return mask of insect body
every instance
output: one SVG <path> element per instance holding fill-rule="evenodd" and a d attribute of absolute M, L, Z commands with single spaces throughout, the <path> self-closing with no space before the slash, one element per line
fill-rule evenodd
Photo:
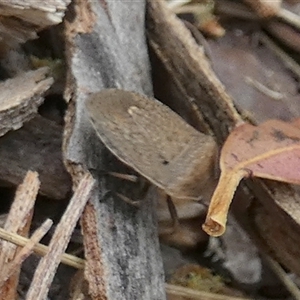
<path fill-rule="evenodd" d="M 165 105 L 158 101 L 136 93 L 117 89 L 107 89 L 91 95 L 88 99 L 86 105 L 92 123 L 98 135 L 111 152 L 123 162 L 135 170 L 170 196 L 179 199 L 199 200 L 203 190 L 211 179 L 216 155 L 216 144 L 213 138 L 199 132 L 189 125 L 178 115 Z"/>

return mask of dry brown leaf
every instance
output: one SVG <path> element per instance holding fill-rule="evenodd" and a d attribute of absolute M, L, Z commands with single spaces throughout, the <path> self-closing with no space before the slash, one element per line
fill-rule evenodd
<path fill-rule="evenodd" d="M 220 164 L 221 174 L 218 185 L 213 195 L 203 229 L 209 234 L 213 236 L 220 236 L 225 232 L 228 209 L 236 189 L 240 181 L 246 177 L 252 176 L 276 180 L 289 183 L 300 184 L 300 172 L 298 166 L 300 162 L 300 131 L 295 125 L 278 120 L 270 120 L 257 126 L 245 123 L 235 128 L 228 137 L 221 151 Z"/>

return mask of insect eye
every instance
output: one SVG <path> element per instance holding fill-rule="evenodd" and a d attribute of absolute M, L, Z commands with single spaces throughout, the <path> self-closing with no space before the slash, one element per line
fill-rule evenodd
<path fill-rule="evenodd" d="M 168 165 L 169 163 L 169 161 L 165 160 L 163 161 L 163 165 Z"/>

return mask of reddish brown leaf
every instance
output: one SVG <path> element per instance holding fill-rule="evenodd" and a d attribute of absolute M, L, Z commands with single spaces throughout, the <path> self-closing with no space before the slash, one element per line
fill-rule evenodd
<path fill-rule="evenodd" d="M 203 229 L 209 234 L 214 236 L 218 236 L 224 233 L 226 222 L 228 209 L 235 191 L 241 179 L 248 176 L 253 176 L 281 181 L 291 183 L 300 184 L 300 168 L 296 167 L 300 165 L 300 130 L 293 124 L 286 123 L 279 120 L 270 120 L 256 127 L 250 124 L 245 123 L 235 128 L 228 137 L 222 149 L 220 160 L 221 176 L 217 187 L 213 195 Z"/>

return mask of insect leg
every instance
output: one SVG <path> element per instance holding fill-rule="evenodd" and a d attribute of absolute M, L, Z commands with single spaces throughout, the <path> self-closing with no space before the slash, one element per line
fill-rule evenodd
<path fill-rule="evenodd" d="M 140 201 L 135 201 L 129 198 L 124 195 L 119 193 L 115 193 L 119 198 L 129 204 L 138 208 L 139 208 L 141 204 L 140 205 Z"/>
<path fill-rule="evenodd" d="M 107 174 L 115 177 L 121 179 L 127 180 L 132 182 L 136 182 L 138 181 L 138 177 L 135 175 L 125 174 L 116 172 L 112 172 L 108 171 Z"/>
<path fill-rule="evenodd" d="M 168 194 L 167 199 L 168 208 L 171 216 L 171 218 L 173 223 L 172 225 L 173 229 L 173 233 L 177 231 L 179 229 L 180 225 L 178 216 L 176 208 L 170 196 Z"/>

